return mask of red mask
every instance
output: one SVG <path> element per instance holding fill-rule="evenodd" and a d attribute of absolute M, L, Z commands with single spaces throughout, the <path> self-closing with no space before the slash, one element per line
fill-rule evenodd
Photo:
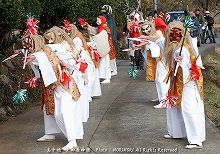
<path fill-rule="evenodd" d="M 182 30 L 178 28 L 172 28 L 170 34 L 170 41 L 173 42 L 180 42 L 183 36 L 182 35 Z"/>

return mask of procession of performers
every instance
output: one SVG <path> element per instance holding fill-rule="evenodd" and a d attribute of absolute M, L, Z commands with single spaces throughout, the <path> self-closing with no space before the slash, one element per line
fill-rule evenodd
<path fill-rule="evenodd" d="M 44 135 L 36 141 L 40 142 L 51 141 L 55 140 L 55 134 L 62 132 L 69 142 L 61 149 L 65 152 L 77 147 L 77 139 L 83 139 L 84 134 L 83 123 L 87 122 L 89 118 L 89 104 L 92 100 L 93 97 L 102 95 L 101 90 L 100 79 L 104 79 L 101 83 L 106 84 L 110 83 L 111 76 L 117 75 L 116 57 L 110 30 L 107 26 L 106 20 L 104 16 L 99 16 L 97 19 L 97 23 L 98 27 L 92 27 L 87 23 L 86 28 L 93 33 L 90 42 L 87 42 L 81 33 L 74 24 L 71 24 L 68 20 L 64 20 L 64 25 L 62 28 L 55 26 L 48 30 L 42 35 L 37 34 L 37 20 L 31 17 L 27 20 L 27 30 L 25 35 L 23 38 L 23 48 L 28 50 L 27 56 L 25 58 L 24 65 L 30 65 L 35 75 L 36 79 L 41 77 L 43 81 L 42 100 L 42 106 L 44 117 Z M 103 41 L 106 43 L 104 53 L 98 53 L 102 48 Z M 21 52 L 23 50 L 17 50 L 17 52 Z M 93 40 L 93 36 L 96 41 L 95 43 Z M 102 34 L 100 36 L 95 34 Z"/>
<path fill-rule="evenodd" d="M 116 55 L 111 31 L 104 16 L 97 16 L 97 27 L 92 27 L 85 21 L 84 26 L 88 31 L 90 38 L 90 42 L 86 42 L 86 40 L 76 26 L 65 19 L 63 28 L 55 26 L 46 31 L 43 36 L 33 33 L 23 37 L 23 42 L 24 48 L 28 49 L 29 53 L 26 58 L 25 65 L 30 64 L 36 78 L 42 78 L 44 84 L 42 98 L 42 105 L 44 117 L 44 126 L 45 132 L 43 136 L 37 140 L 38 142 L 51 141 L 55 140 L 55 134 L 62 132 L 69 142 L 61 150 L 67 151 L 77 147 L 77 139 L 83 139 L 84 134 L 83 123 L 87 122 L 89 118 L 89 104 L 94 96 L 102 96 L 101 90 L 100 79 L 102 84 L 109 84 L 112 76 L 117 75 Z M 129 45 L 132 49 L 130 55 L 134 58 L 138 69 L 142 70 L 146 69 L 146 81 L 155 81 L 159 104 L 154 106 L 154 108 L 166 108 L 167 120 L 167 134 L 163 136 L 166 138 L 183 138 L 187 137 L 189 144 L 185 147 L 189 149 L 196 148 L 202 148 L 202 144 L 205 140 L 205 121 L 203 99 L 203 79 L 201 71 L 202 66 L 197 65 L 198 53 L 190 43 L 190 37 L 188 33 L 184 34 L 185 30 L 182 23 L 178 21 L 171 22 L 168 26 L 158 17 L 150 21 L 143 21 L 139 14 L 134 14 L 132 24 L 129 30 L 130 37 L 140 39 L 143 41 L 135 40 Z M 175 104 L 170 105 L 164 103 L 168 96 L 175 97 Z M 102 7 L 106 9 L 111 10 L 108 6 Z M 145 61 L 146 67 L 143 66 Z"/>
<path fill-rule="evenodd" d="M 153 22 L 145 22 L 139 26 L 142 34 L 140 36 L 144 41 L 138 45 L 134 45 L 134 48 L 141 48 L 146 61 L 146 79 L 149 81 L 155 81 L 158 97 L 160 103 L 153 108 L 166 108 L 167 118 L 167 133 L 163 136 L 168 139 L 176 138 L 187 138 L 188 144 L 184 147 L 188 149 L 202 148 L 202 144 L 205 140 L 205 119 L 203 99 L 203 76 L 201 70 L 204 68 L 202 64 L 200 55 L 199 54 L 192 45 L 191 40 L 191 36 L 186 32 L 182 22 L 178 21 L 172 21 L 167 27 L 162 19 L 155 18 Z M 166 104 L 172 96 L 175 100 L 175 105 Z"/>

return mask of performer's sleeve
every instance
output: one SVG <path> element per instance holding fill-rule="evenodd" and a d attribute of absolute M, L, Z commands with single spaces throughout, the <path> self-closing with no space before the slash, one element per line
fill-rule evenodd
<path fill-rule="evenodd" d="M 147 46 L 146 44 L 142 53 L 142 54 L 144 58 L 146 62 L 147 60 L 147 56 L 148 52 L 150 49 L 150 44 L 147 44 Z"/>
<path fill-rule="evenodd" d="M 165 38 L 163 37 L 161 37 L 154 42 L 162 49 L 164 49 L 165 42 Z"/>
<path fill-rule="evenodd" d="M 30 63 L 30 65 L 35 75 L 36 80 L 37 79 L 40 78 L 40 73 L 38 67 L 32 63 Z"/>
<path fill-rule="evenodd" d="M 75 46 L 78 51 L 82 51 L 81 50 L 83 46 L 82 40 L 78 37 L 76 37 L 73 41 L 73 42 Z"/>
<path fill-rule="evenodd" d="M 191 69 L 190 54 L 188 50 L 184 47 L 183 48 L 181 54 L 182 59 L 180 63 L 180 67 L 182 68 L 183 76 L 183 82 L 184 84 L 188 82 L 189 77 L 191 73 L 191 72 L 190 68 Z M 179 55 L 180 49 L 176 51 L 174 55 L 174 59 L 176 60 L 178 55 Z"/>
<path fill-rule="evenodd" d="M 31 54 L 34 55 L 36 58 L 32 64 L 37 65 L 38 65 L 41 72 L 42 77 L 44 82 L 45 87 L 46 87 L 53 83 L 57 81 L 56 75 L 53 69 L 52 65 L 48 59 L 45 53 L 43 52 L 38 52 Z"/>
<path fill-rule="evenodd" d="M 97 33 L 97 28 L 90 26 L 88 26 L 88 29 L 87 29 L 89 33 L 89 35 L 96 35 Z"/>
<path fill-rule="evenodd" d="M 184 47 L 182 49 L 181 55 L 182 61 L 181 59 L 180 66 L 183 68 L 181 69 L 190 70 L 191 66 L 190 57 L 189 51 Z M 180 51 L 180 49 L 178 49 L 174 54 L 174 59 L 177 60 L 177 56 L 179 55 Z"/>
<path fill-rule="evenodd" d="M 153 58 L 158 58 L 160 55 L 160 48 L 157 44 L 153 43 L 151 43 L 150 46 L 151 54 Z"/>

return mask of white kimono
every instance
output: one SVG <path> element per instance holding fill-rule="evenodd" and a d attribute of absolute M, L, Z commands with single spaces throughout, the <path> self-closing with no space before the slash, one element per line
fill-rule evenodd
<path fill-rule="evenodd" d="M 44 114 L 44 118 L 45 134 L 53 134 L 62 132 L 66 137 L 69 141 L 77 139 L 83 139 L 83 136 L 84 132 L 83 133 L 82 114 L 81 105 L 80 103 L 73 100 L 72 97 L 66 90 L 59 86 L 55 89 L 54 94 L 55 106 L 55 110 L 54 115 L 46 115 L 46 111 L 44 106 L 43 110 Z M 31 63 L 40 67 L 39 68 L 41 72 L 44 83 L 46 87 L 57 80 L 58 79 L 55 80 L 56 76 L 53 70 L 52 66 L 47 57 L 45 53 L 41 52 L 37 52 L 32 54 L 35 55 L 36 59 Z M 35 69 L 34 72 L 37 72 L 35 67 L 31 67 Z"/>
<path fill-rule="evenodd" d="M 164 82 L 164 78 L 165 79 L 168 72 L 167 70 L 164 62 L 160 60 L 159 59 L 161 51 L 160 47 L 155 43 L 150 41 L 150 43 L 145 46 L 145 49 L 144 56 L 147 62 L 147 52 L 150 48 L 152 58 L 156 58 L 157 61 L 156 72 L 155 82 L 158 95 L 158 97 L 159 101 L 160 101 L 166 98 L 166 95 L 169 88 L 169 83 Z"/>
<path fill-rule="evenodd" d="M 95 76 L 95 80 L 91 88 L 91 97 L 100 96 L 102 95 L 101 91 L 101 87 L 99 77 L 99 68 L 95 68 L 95 74 L 92 74 Z M 87 42 L 89 46 L 95 49 L 96 47 L 95 42 Z M 93 53 L 92 54 L 93 57 L 91 58 L 94 58 L 94 51 L 92 50 Z"/>
<path fill-rule="evenodd" d="M 201 144 L 204 140 L 205 142 L 205 122 L 204 105 L 202 100 L 201 99 L 196 82 L 194 80 L 188 81 L 187 79 L 191 72 L 190 71 L 191 65 L 190 58 L 190 54 L 188 50 L 184 47 L 183 47 L 181 55 L 182 56 L 182 60 L 180 64 L 181 69 L 182 67 L 183 73 L 183 80 L 184 84 L 182 97 L 181 106 L 182 113 L 185 125 L 188 142 L 191 144 Z M 180 51 L 180 49 L 178 49 L 174 54 L 174 55 L 175 60 Z"/>
<path fill-rule="evenodd" d="M 66 50 L 68 48 L 64 45 L 60 44 L 49 44 L 48 47 L 49 45 L 61 61 L 63 61 L 66 65 L 69 71 L 71 76 L 74 78 L 79 90 L 81 95 L 77 103 L 81 105 L 81 109 L 82 121 L 86 123 L 89 117 L 89 104 L 88 89 L 88 85 L 85 85 L 84 82 L 83 76 L 81 72 L 79 70 L 79 65 L 81 64 L 76 65 L 76 61 L 73 58 L 71 52 Z M 65 44 L 64 42 L 63 44 Z"/>
<path fill-rule="evenodd" d="M 166 109 L 167 117 L 167 128 L 168 134 L 174 138 L 182 138 L 186 137 L 186 133 L 184 125 L 183 118 L 181 110 L 175 107 L 171 107 L 171 108 Z M 164 52 L 164 47 L 165 39 L 164 37 L 160 37 L 159 39 L 154 42 L 160 47 L 160 48 L 163 54 Z M 165 98 L 169 88 L 169 84 L 162 83 L 163 86 L 161 96 L 162 99 Z M 164 79 L 166 75 L 162 73 L 161 72 L 161 77 L 163 77 L 157 80 L 161 82 Z M 159 68 L 165 71 L 162 72 L 167 72 L 167 70 L 163 67 Z M 159 65 L 160 65 L 159 67 L 161 66 L 161 62 Z M 158 75 L 160 74 L 158 71 Z M 161 83 L 158 84 L 161 85 Z M 166 95 L 165 93 L 166 90 Z"/>
<path fill-rule="evenodd" d="M 197 58 L 196 65 L 198 66 L 202 69 L 204 69 L 204 67 L 202 62 L 201 55 L 200 56 L 199 50 L 197 44 L 197 37 L 193 38 L 190 36 L 188 36 L 190 43 L 191 47 L 192 47 L 195 54 L 197 57 L 199 54 L 198 60 Z"/>
<path fill-rule="evenodd" d="M 82 52 L 81 53 L 82 59 L 83 59 L 87 62 L 88 66 L 87 70 L 86 71 L 88 78 L 88 92 L 89 100 L 92 101 L 92 97 L 95 96 L 100 96 L 101 94 L 101 88 L 99 79 L 99 75 L 97 69 L 96 69 L 94 64 L 88 52 L 84 50 L 82 40 L 78 37 L 77 37 L 73 39 L 73 41 L 77 50 Z"/>
<path fill-rule="evenodd" d="M 99 78 L 104 79 L 111 79 L 111 63 L 110 58 L 108 53 L 107 55 L 103 57 L 100 59 L 99 70 Z M 89 33 L 91 37 L 90 36 L 91 41 L 93 41 L 92 36 L 97 34 L 97 28 L 89 26 L 88 29 Z M 109 38 L 104 38 L 107 39 Z M 115 65 L 116 67 L 116 62 Z M 114 65 L 113 63 L 112 66 Z M 116 68 L 117 70 L 117 67 Z"/>

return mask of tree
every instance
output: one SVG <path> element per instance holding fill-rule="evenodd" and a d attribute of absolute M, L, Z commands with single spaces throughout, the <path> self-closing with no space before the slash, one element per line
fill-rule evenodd
<path fill-rule="evenodd" d="M 21 18 L 24 14 L 24 9 L 22 6 L 22 1 L 20 0 L 0 0 L 0 37 L 0 49 L 1 53 L 4 52 L 11 43 L 7 38 L 10 37 L 10 33 L 12 29 L 21 28 L 19 27 L 23 24 L 21 22 Z"/>

